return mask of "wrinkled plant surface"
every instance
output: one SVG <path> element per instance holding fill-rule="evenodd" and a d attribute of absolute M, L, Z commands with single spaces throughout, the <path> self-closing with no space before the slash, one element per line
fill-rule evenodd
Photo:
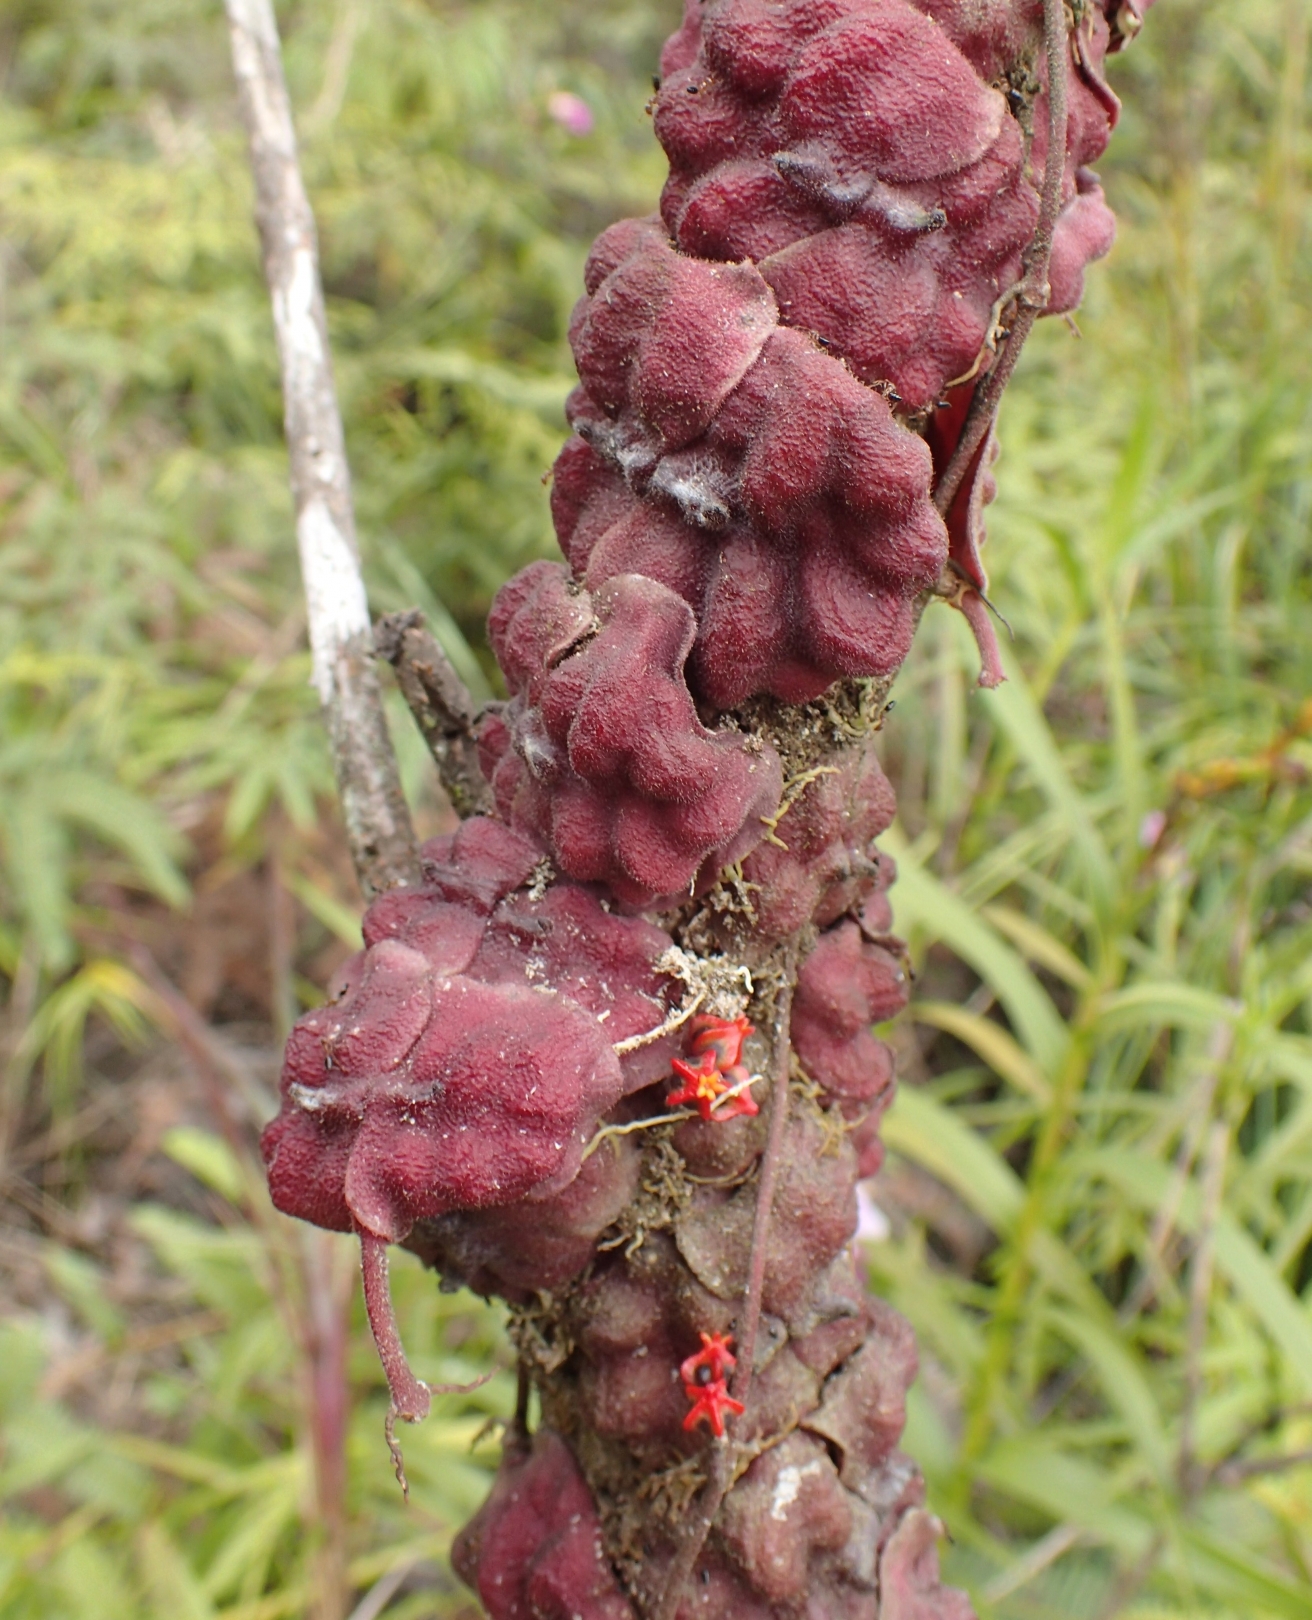
<path fill-rule="evenodd" d="M 280 1114 L 264 1135 L 271 1188 L 281 1210 L 360 1237 L 370 1318 L 400 1419 L 423 1417 L 431 1394 L 407 1366 L 388 1295 L 387 1245 L 410 1247 L 443 1277 L 509 1301 L 524 1387 L 495 1490 L 457 1543 L 456 1564 L 495 1620 L 772 1615 L 920 1620 L 970 1614 L 965 1596 L 942 1587 L 920 1473 L 898 1447 L 917 1352 L 906 1322 L 862 1291 L 853 1260 L 857 1180 L 878 1168 L 893 1062 L 870 1029 L 905 1005 L 908 969 L 886 899 L 894 866 L 875 846 L 895 807 L 872 742 L 922 609 L 936 595 L 964 611 L 979 642 L 984 685 L 1001 679 L 980 557 L 996 395 L 1035 314 L 1069 311 L 1114 228 L 1093 171 L 1119 111 L 1101 64 L 1141 23 L 1130 0 L 1079 8 L 874 0 L 695 0 L 665 49 L 651 112 L 671 168 L 658 215 L 611 226 L 594 245 L 570 333 L 580 378 L 551 494 L 564 564 L 535 563 L 502 588 L 489 627 L 510 699 L 482 712 L 477 748 L 496 809 L 425 847 L 422 884 L 376 900 L 330 1004 L 300 1021 L 287 1047 Z M 528 1386 L 537 1389 L 542 1422 L 526 1432 Z"/>

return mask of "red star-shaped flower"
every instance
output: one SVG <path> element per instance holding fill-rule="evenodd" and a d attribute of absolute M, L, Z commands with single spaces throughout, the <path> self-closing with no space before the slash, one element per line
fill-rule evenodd
<path fill-rule="evenodd" d="M 743 1115 L 753 1116 L 759 1113 L 759 1108 L 745 1083 L 752 1079 L 745 1067 L 737 1064 L 723 1074 L 717 1065 L 715 1051 L 705 1051 L 696 1066 L 682 1059 L 672 1059 L 672 1068 L 684 1084 L 680 1089 L 667 1095 L 667 1106 L 695 1106 L 703 1121 L 724 1122 Z M 741 1084 L 745 1088 L 732 1095 L 725 1095 Z"/>
<path fill-rule="evenodd" d="M 697 1386 L 714 1382 L 724 1382 L 727 1373 L 735 1367 L 737 1361 L 731 1351 L 733 1335 L 708 1334 L 703 1331 L 700 1335 L 702 1349 L 684 1360 L 680 1369 L 680 1375 L 685 1385 Z"/>
<path fill-rule="evenodd" d="M 743 1044 L 746 1038 L 754 1032 L 754 1026 L 742 1016 L 729 1020 L 706 1014 L 695 1016 L 691 1024 L 690 1050 L 697 1057 L 711 1051 L 715 1055 L 717 1067 L 724 1072 L 740 1063 Z"/>
<path fill-rule="evenodd" d="M 743 1084 L 744 1089 L 722 1097 L 713 1108 L 712 1119 L 717 1122 L 724 1122 L 740 1116 L 756 1116 L 760 1111 L 748 1085 L 744 1084 L 752 1078 L 745 1066 L 737 1065 L 724 1072 L 723 1077 L 731 1089 Z"/>
<path fill-rule="evenodd" d="M 672 1059 L 672 1067 L 676 1076 L 685 1083 L 680 1089 L 667 1095 L 666 1101 L 668 1106 L 690 1105 L 696 1107 L 703 1121 L 712 1120 L 714 1103 L 729 1089 L 719 1069 L 714 1051 L 703 1053 L 696 1067 L 682 1059 Z"/>
<path fill-rule="evenodd" d="M 683 1423 L 684 1429 L 690 1431 L 705 1418 L 717 1440 L 725 1436 L 724 1414 L 728 1413 L 738 1415 L 745 1410 L 744 1405 L 729 1395 L 725 1381 L 721 1377 L 704 1384 L 685 1383 L 685 1394 L 693 1404 Z"/>

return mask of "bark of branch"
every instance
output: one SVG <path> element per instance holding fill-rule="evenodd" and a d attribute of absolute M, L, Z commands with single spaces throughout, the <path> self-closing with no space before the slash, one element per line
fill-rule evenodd
<path fill-rule="evenodd" d="M 314 219 L 302 180 L 275 19 L 270 0 L 225 0 L 240 107 L 249 141 L 256 196 L 256 212 L 281 364 L 287 442 L 316 688 L 327 718 L 335 772 L 352 856 L 366 897 L 419 879 L 416 844 L 385 719 L 373 655 L 372 630 L 359 560 L 343 431 L 332 377 Z"/>
<path fill-rule="evenodd" d="M 397 682 L 435 762 L 443 788 L 460 818 L 493 812 L 492 792 L 480 768 L 474 730 L 479 708 L 441 646 L 424 625 L 417 609 L 380 617 L 374 631 L 376 653 L 394 668 Z"/>

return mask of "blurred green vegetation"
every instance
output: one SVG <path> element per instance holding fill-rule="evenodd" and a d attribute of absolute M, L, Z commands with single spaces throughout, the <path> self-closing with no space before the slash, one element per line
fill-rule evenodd
<path fill-rule="evenodd" d="M 928 614 L 884 739 L 899 796 L 897 916 L 921 970 L 918 1002 L 896 1031 L 909 1081 L 889 1121 L 890 1167 L 875 1188 L 893 1228 L 868 1250 L 873 1278 L 916 1323 L 924 1354 L 907 1437 L 955 1540 L 946 1562 L 988 1620 L 1183 1620 L 1312 1614 L 1312 1437 L 1312 355 L 1308 13 L 1305 0 L 1166 0 L 1112 73 L 1127 109 L 1102 172 L 1122 229 L 1112 260 L 1090 270 L 1080 343 L 1058 322 L 1040 327 L 1006 401 L 989 555 L 995 600 L 1014 628 L 1009 685 L 981 695 L 964 626 L 943 608 Z M 303 1322 L 345 1262 L 269 1213 L 240 1139 L 175 1128 L 159 1147 L 182 1181 L 126 1216 L 132 1252 L 165 1303 L 145 1327 L 124 1311 L 121 1278 L 87 1230 L 57 1217 L 98 1197 L 95 1136 L 60 1145 L 169 1018 L 139 957 L 171 912 L 202 931 L 214 886 L 257 871 L 295 900 L 293 958 L 263 1012 L 270 1034 L 314 994 L 333 936 L 350 937 L 352 892 L 333 851 L 326 757 L 306 679 L 273 355 L 218 6 L 169 0 L 0 0 L 0 967 L 8 986 L 2 1129 L 13 1148 L 41 1129 L 60 1168 L 35 1190 L 18 1150 L 7 1173 L 27 1253 L 39 1252 L 46 1302 L 15 1296 L 0 1325 L 0 1616 L 31 1617 L 324 1615 L 306 1388 L 316 1354 Z M 424 605 L 455 656 L 488 678 L 481 618 L 500 579 L 552 545 L 541 478 L 560 440 L 570 369 L 563 333 L 589 238 L 614 216 L 652 207 L 664 168 L 642 113 L 646 80 L 677 6 L 648 0 L 327 0 L 279 9 L 324 252 L 334 342 L 374 607 Z M 505 1376 L 406 1437 L 415 1508 L 403 1511 L 380 1444 L 381 1384 L 356 1312 L 350 1338 L 349 1527 L 340 1552 L 354 1590 L 439 1559 L 496 1454 L 469 1441 L 513 1400 Z M 403 1326 L 422 1372 L 467 1378 L 497 1344 L 496 1315 L 398 1265 Z M 405 724 L 397 737 L 420 815 L 443 813 Z M 388 1615 L 443 1613 L 462 1599 L 432 1583 L 403 1590 Z M 558 88 L 586 99 L 596 128 L 572 137 L 546 111 Z M 116 1421 L 85 1393 L 103 1372 L 134 1392 Z"/>

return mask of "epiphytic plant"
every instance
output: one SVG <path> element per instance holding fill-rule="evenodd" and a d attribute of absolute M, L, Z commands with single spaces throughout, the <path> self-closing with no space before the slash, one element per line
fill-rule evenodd
<path fill-rule="evenodd" d="M 361 1239 L 368 1310 L 400 1418 L 421 1417 L 431 1394 L 407 1366 L 388 1299 L 386 1245 L 404 1243 L 447 1279 L 508 1300 L 524 1391 L 494 1493 L 457 1543 L 456 1564 L 496 1620 L 794 1616 L 956 1620 L 970 1605 L 938 1583 L 935 1522 L 914 1465 L 897 1450 L 916 1353 L 907 1324 L 859 1287 L 851 1251 L 857 1178 L 876 1169 L 893 1065 L 870 1028 L 904 1005 L 907 975 L 887 899 L 892 866 L 873 846 L 894 808 L 871 743 L 921 610 L 937 595 L 966 613 L 981 647 L 983 684 L 1001 679 L 980 555 L 997 402 L 1033 320 L 1078 302 L 1085 263 L 1109 246 L 1113 224 L 1092 171 L 1118 111 L 1101 63 L 1140 26 L 1134 0 L 995 0 L 693 0 L 665 51 L 652 113 L 671 166 L 658 217 L 614 225 L 595 244 L 570 334 L 580 375 L 551 498 L 566 566 L 537 563 L 504 586 L 489 623 L 510 700 L 476 714 L 430 639 L 407 617 L 378 634 L 466 820 L 456 835 L 416 851 L 395 792 L 368 679 L 340 440 L 327 373 L 310 230 L 265 0 L 229 0 L 279 327 L 314 644 L 361 876 L 374 901 L 334 1002 L 300 1021 L 287 1049 L 280 1114 L 264 1136 L 271 1188 L 279 1208 Z M 527 1434 L 528 1386 L 538 1390 L 543 1421 Z"/>

